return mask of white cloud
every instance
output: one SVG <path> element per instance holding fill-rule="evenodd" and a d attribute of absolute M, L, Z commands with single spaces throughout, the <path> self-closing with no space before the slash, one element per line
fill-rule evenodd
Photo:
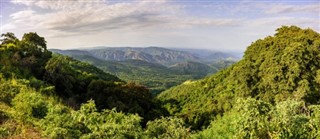
<path fill-rule="evenodd" d="M 271 6 L 266 6 L 269 8 L 265 10 L 265 13 L 270 14 L 280 14 L 297 13 L 305 13 L 318 14 L 319 16 L 320 12 L 320 3 L 314 3 L 316 4 L 306 5 L 297 5 L 279 4 L 274 4 Z"/>
<path fill-rule="evenodd" d="M 7 31 L 7 30 L 11 30 L 16 28 L 16 26 L 12 24 L 6 24 L 2 26 L 2 30 Z"/>
<path fill-rule="evenodd" d="M 304 28 L 309 27 L 314 29 L 318 31 L 320 31 L 320 28 L 319 23 L 320 23 L 319 19 L 309 18 L 306 17 L 302 18 L 288 17 L 264 17 L 266 18 L 261 18 L 253 20 L 250 20 L 246 21 L 246 24 L 253 27 L 271 27 L 275 28 L 279 27 L 283 25 L 296 25 Z"/>
<path fill-rule="evenodd" d="M 89 5 L 98 5 L 105 2 L 104 0 L 67 0 L 12 0 L 12 3 L 25 5 L 30 6 L 34 6 L 39 7 L 44 9 L 59 10 L 63 9 L 64 10 L 70 10 L 78 8 L 85 7 Z"/>
<path fill-rule="evenodd" d="M 281 25 L 298 25 L 302 27 L 310 27 L 320 31 L 319 9 L 319 5 L 302 5 L 278 4 L 267 2 L 255 2 L 251 1 L 247 2 L 205 2 L 199 6 L 195 6 L 197 3 L 192 2 L 188 3 L 160 0 L 153 1 L 147 0 L 119 1 L 97 0 L 12 0 L 12 3 L 24 8 L 16 8 L 20 11 L 11 14 L 10 18 L 3 28 L 10 31 L 15 29 L 16 32 L 22 33 L 30 31 L 37 32 L 48 40 L 48 46 L 58 47 L 73 46 L 107 45 L 108 44 L 116 46 L 123 45 L 134 45 L 138 46 L 155 45 L 163 45 L 171 46 L 178 45 L 206 47 L 210 47 L 214 45 L 223 49 L 230 47 L 241 45 L 242 49 L 256 39 L 268 35 Z"/>
<path fill-rule="evenodd" d="M 23 11 L 17 12 L 11 15 L 10 15 L 12 19 L 16 20 L 20 20 L 22 18 L 32 17 L 35 12 L 36 11 L 30 10 L 27 10 Z"/>
<path fill-rule="evenodd" d="M 111 4 L 103 0 L 93 0 L 88 1 L 78 0 L 45 0 L 47 1 L 39 0 L 14 0 L 13 3 L 18 4 L 23 4 L 32 7 L 43 8 L 40 12 L 28 10 L 18 12 L 11 15 L 12 19 L 16 22 L 22 23 L 23 22 L 31 24 L 35 27 L 53 30 L 61 33 L 62 32 L 69 34 L 80 34 L 98 32 L 119 29 L 128 29 L 132 30 L 144 28 L 154 28 L 158 29 L 159 27 L 164 28 L 183 28 L 197 26 L 230 26 L 235 25 L 237 21 L 230 19 L 211 19 L 192 17 L 187 17 L 184 15 L 183 6 L 164 1 L 142 1 L 115 3 Z"/>

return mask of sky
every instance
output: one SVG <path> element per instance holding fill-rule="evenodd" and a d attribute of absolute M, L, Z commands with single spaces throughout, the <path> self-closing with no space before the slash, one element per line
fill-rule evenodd
<path fill-rule="evenodd" d="M 304 28 L 310 28 L 320 33 L 320 0 L 228 0 L 0 0 L 1 33 L 11 32 L 15 33 L 17 37 L 21 37 L 24 33 L 35 32 L 46 38 L 48 48 L 67 49 L 95 47 L 100 46 L 120 47 L 124 46 L 135 47 L 145 47 L 152 46 L 182 48 L 208 49 L 226 51 L 237 51 L 242 52 L 254 41 L 274 34 L 276 29 L 284 25 L 294 25 Z"/>

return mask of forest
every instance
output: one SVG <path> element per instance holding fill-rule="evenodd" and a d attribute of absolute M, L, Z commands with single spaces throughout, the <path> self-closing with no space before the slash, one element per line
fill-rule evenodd
<path fill-rule="evenodd" d="M 35 32 L 25 33 L 21 39 L 17 38 L 13 33 L 2 34 L 0 46 L 0 138 L 40 138 L 67 139 L 71 138 L 92 139 L 108 138 L 121 139 L 189 139 L 234 138 L 261 138 L 265 139 L 280 138 L 302 138 L 313 139 L 320 138 L 320 34 L 312 29 L 303 29 L 296 26 L 282 26 L 276 30 L 276 34 L 255 41 L 247 48 L 242 59 L 228 67 L 202 79 L 187 81 L 164 91 L 155 97 L 146 86 L 122 79 L 88 63 L 82 62 L 70 57 L 50 52 L 47 48 L 47 41 Z"/>

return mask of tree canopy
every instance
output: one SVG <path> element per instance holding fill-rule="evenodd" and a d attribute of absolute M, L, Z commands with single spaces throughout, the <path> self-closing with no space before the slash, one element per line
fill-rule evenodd
<path fill-rule="evenodd" d="M 268 102 L 272 104 L 290 99 L 300 100 L 306 102 L 306 104 L 318 104 L 320 99 L 319 87 L 320 51 L 320 34 L 310 29 L 304 29 L 294 26 L 284 26 L 276 30 L 277 34 L 253 42 L 246 50 L 243 59 L 225 70 L 223 70 L 212 76 L 204 79 L 172 88 L 159 95 L 159 99 L 163 101 L 164 104 L 171 113 L 185 118 L 186 121 L 195 128 L 199 129 L 203 126 L 208 125 L 215 115 L 220 115 L 234 107 L 236 98 L 241 97 L 245 98 L 250 97 Z"/>

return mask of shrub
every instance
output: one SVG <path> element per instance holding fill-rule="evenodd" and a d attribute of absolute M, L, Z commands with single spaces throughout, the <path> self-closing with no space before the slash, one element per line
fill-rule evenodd
<path fill-rule="evenodd" d="M 17 116 L 24 119 L 21 119 L 21 120 L 33 118 L 39 118 L 39 119 L 43 118 L 47 115 L 48 109 L 48 101 L 39 93 L 38 93 L 31 89 L 23 88 L 20 91 L 20 93 L 16 95 L 12 102 L 13 105 L 17 113 L 16 117 Z"/>
<path fill-rule="evenodd" d="M 157 119 L 153 121 L 148 122 L 147 125 L 146 131 L 145 131 L 147 138 L 160 139 L 179 139 L 184 138 L 182 139 L 188 138 L 189 134 L 189 129 L 185 127 L 184 128 L 184 124 L 183 120 L 175 117 L 162 117 L 161 119 Z"/>

